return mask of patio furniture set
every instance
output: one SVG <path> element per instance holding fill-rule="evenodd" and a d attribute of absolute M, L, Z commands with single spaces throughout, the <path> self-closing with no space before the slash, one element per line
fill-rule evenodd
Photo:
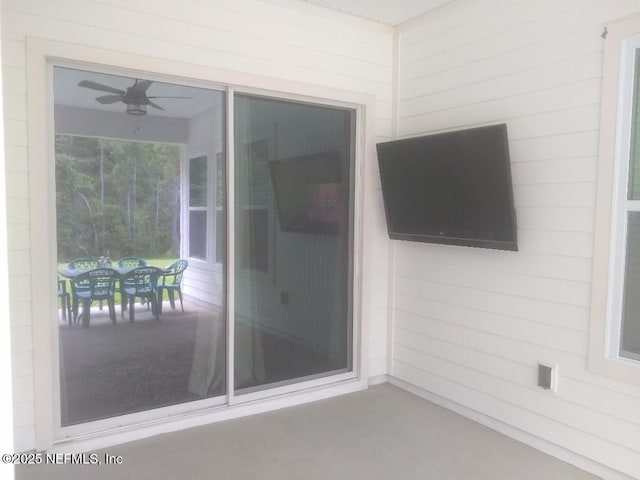
<path fill-rule="evenodd" d="M 101 307 L 106 301 L 112 323 L 116 324 L 116 314 L 115 310 L 116 294 L 121 296 L 121 317 L 128 309 L 130 322 L 135 322 L 135 299 L 140 298 L 142 302 L 146 303 L 157 320 L 162 310 L 162 300 L 166 289 L 171 307 L 175 309 L 174 291 L 178 294 L 182 311 L 184 311 L 181 284 L 183 274 L 188 265 L 187 260 L 180 259 L 163 269 L 148 265 L 146 261 L 137 257 L 128 256 L 120 259 L 113 266 L 107 258 L 94 259 L 86 258 L 73 260 L 66 267 L 59 270 L 59 274 L 66 279 L 58 279 L 58 296 L 61 300 L 63 320 L 68 317 L 69 325 L 81 323 L 85 327 L 89 327 L 91 306 L 93 302 L 99 302 Z M 78 313 L 80 304 L 82 304 L 82 312 Z M 67 278 L 70 285 L 70 291 L 67 287 Z"/>

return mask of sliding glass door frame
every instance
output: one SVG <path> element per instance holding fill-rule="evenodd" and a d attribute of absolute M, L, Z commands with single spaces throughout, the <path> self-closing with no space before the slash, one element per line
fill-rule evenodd
<path fill-rule="evenodd" d="M 364 190 L 364 131 L 365 105 L 313 96 L 249 87 L 230 86 L 231 82 L 218 83 L 207 80 L 199 80 L 114 67 L 100 66 L 80 60 L 61 60 L 57 58 L 47 62 L 45 73 L 48 84 L 45 95 L 42 99 L 43 108 L 47 111 L 48 127 L 42 130 L 48 134 L 46 145 L 47 158 L 54 159 L 53 97 L 52 80 L 54 66 L 84 69 L 110 74 L 129 74 L 160 81 L 171 81 L 175 83 L 226 92 L 225 145 L 226 168 L 227 262 L 224 268 L 226 292 L 226 395 L 219 396 L 65 427 L 61 427 L 59 354 L 57 333 L 52 333 L 48 350 L 53 357 L 50 386 L 52 390 L 53 426 L 51 441 L 57 444 L 84 438 L 99 436 L 117 431 L 126 432 L 143 425 L 152 425 L 172 420 L 225 411 L 233 407 L 276 397 L 283 397 L 303 391 L 313 391 L 362 379 L 362 277 L 363 223 L 362 214 Z M 302 379 L 298 382 L 281 385 L 266 386 L 263 390 L 245 393 L 234 391 L 235 279 L 235 202 L 234 99 L 238 93 L 325 107 L 334 107 L 352 112 L 349 200 L 350 205 L 348 263 L 349 276 L 348 313 L 351 366 L 349 371 Z M 51 292 L 46 303 L 50 315 L 56 315 L 55 293 Z M 55 239 L 49 255 L 50 277 L 56 270 L 54 265 Z M 55 196 L 55 186 L 50 176 L 47 182 L 49 200 Z"/>

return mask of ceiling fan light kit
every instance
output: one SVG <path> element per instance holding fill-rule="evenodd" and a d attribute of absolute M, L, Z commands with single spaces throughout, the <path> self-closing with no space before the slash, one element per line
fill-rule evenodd
<path fill-rule="evenodd" d="M 146 110 L 146 105 L 140 104 L 127 104 L 126 113 L 132 115 L 146 115 L 147 111 Z"/>

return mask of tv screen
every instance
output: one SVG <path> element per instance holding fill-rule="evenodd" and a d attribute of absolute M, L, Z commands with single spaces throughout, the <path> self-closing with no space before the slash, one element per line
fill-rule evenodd
<path fill-rule="evenodd" d="M 338 152 L 327 152 L 269 162 L 270 171 L 277 204 L 280 229 L 286 232 L 313 233 L 336 233 L 341 232 L 347 210 L 346 191 L 343 187 L 343 180 L 347 175 L 343 175 L 340 158 Z"/>
<path fill-rule="evenodd" d="M 516 216 L 514 206 L 506 124 L 495 125 L 392 141 L 377 144 L 381 183 L 389 237 L 395 239 L 517 251 Z"/>

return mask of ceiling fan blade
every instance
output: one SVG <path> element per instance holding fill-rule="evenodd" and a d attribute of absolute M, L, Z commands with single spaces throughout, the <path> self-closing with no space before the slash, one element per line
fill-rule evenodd
<path fill-rule="evenodd" d="M 156 99 L 160 98 L 165 99 L 191 99 L 194 97 L 182 96 L 149 96 L 148 99 Z"/>
<path fill-rule="evenodd" d="M 112 87 L 87 80 L 83 80 L 78 83 L 78 86 L 95 90 L 113 93 L 113 94 L 117 94 L 124 95 L 125 93 L 124 91 Z"/>
<path fill-rule="evenodd" d="M 102 104 L 110 104 L 115 103 L 121 101 L 123 101 L 124 96 L 117 94 L 119 95 L 107 95 L 95 98 L 97 99 L 95 100 Z"/>
<path fill-rule="evenodd" d="M 136 83 L 131 87 L 130 92 L 131 94 L 136 95 L 145 95 L 147 90 L 149 87 L 153 82 L 148 80 L 136 80 Z"/>
<path fill-rule="evenodd" d="M 149 100 L 149 105 L 156 109 L 164 111 L 164 108 L 161 107 L 153 102 Z"/>

